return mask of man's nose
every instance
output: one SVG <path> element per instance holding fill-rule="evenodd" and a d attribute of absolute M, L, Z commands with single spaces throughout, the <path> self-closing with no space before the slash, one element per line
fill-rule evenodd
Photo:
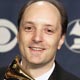
<path fill-rule="evenodd" d="M 35 31 L 34 33 L 33 40 L 36 44 L 37 43 L 42 42 L 43 36 L 41 31 Z"/>

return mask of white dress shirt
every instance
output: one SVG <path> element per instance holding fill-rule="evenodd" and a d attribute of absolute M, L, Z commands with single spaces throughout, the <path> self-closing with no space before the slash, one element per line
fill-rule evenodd
<path fill-rule="evenodd" d="M 55 67 L 55 62 L 52 67 L 49 71 L 42 75 L 34 79 L 37 80 L 48 80 L 53 71 Z"/>

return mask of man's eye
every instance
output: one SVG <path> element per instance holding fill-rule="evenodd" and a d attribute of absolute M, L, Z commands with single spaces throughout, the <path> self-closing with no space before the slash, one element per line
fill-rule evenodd
<path fill-rule="evenodd" d="M 54 32 L 51 30 L 47 30 L 47 32 Z"/>
<path fill-rule="evenodd" d="M 55 32 L 51 29 L 46 29 L 46 33 L 49 34 L 53 34 Z"/>
<path fill-rule="evenodd" d="M 25 31 L 32 31 L 33 29 L 34 28 L 27 26 L 29 27 L 25 27 Z"/>

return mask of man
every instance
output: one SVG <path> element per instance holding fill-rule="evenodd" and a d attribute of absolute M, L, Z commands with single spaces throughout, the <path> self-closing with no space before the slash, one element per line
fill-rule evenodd
<path fill-rule="evenodd" d="M 64 42 L 67 26 L 68 21 L 67 20 L 67 16 L 65 11 L 61 3 L 56 0 L 32 0 L 25 4 L 24 7 L 21 9 L 18 21 L 18 33 L 17 37 L 20 50 L 21 54 L 21 59 L 18 57 L 15 58 L 12 63 L 8 68 L 6 71 L 4 80 L 80 80 L 80 79 L 70 73 L 69 73 L 60 67 L 58 63 L 55 60 L 55 58 L 57 50 L 59 50 Z"/>

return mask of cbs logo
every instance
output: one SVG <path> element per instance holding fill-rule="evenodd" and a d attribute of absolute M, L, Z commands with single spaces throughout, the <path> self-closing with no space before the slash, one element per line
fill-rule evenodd
<path fill-rule="evenodd" d="M 17 42 L 16 36 L 17 34 L 17 29 L 15 25 L 10 21 L 6 19 L 0 19 L 0 53 L 4 53 L 10 51 L 11 50 L 16 46 Z M 13 33 L 15 35 L 10 34 Z M 13 36 L 13 40 L 12 38 Z"/>

